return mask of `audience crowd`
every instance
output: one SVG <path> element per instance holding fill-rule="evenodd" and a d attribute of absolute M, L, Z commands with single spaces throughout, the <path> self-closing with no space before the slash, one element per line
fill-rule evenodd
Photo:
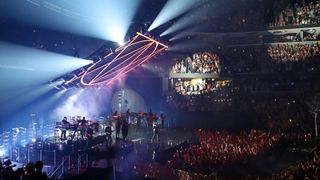
<path fill-rule="evenodd" d="M 296 61 L 305 60 L 312 57 L 320 55 L 320 46 L 318 42 L 317 43 L 307 44 L 298 43 L 290 44 L 278 44 L 267 47 L 267 51 L 272 60 L 280 61 L 281 62 L 291 61 Z"/>
<path fill-rule="evenodd" d="M 210 173 L 215 169 L 220 168 L 224 166 L 256 155 L 260 152 L 265 150 L 273 146 L 282 136 L 278 134 L 268 133 L 258 130 L 251 130 L 250 133 L 242 133 L 238 135 L 226 132 L 227 131 L 219 132 L 220 131 L 215 132 L 196 130 L 194 133 L 198 140 L 199 140 L 199 144 L 195 145 L 191 145 L 185 149 L 178 149 L 175 153 L 172 158 L 168 163 L 173 167 L 177 169 L 181 169 L 193 172 L 206 174 Z"/>
<path fill-rule="evenodd" d="M 191 111 L 215 111 L 221 109 L 226 106 L 230 105 L 232 101 L 232 90 L 230 86 L 225 87 L 217 90 L 202 94 L 197 94 L 185 95 L 175 92 L 168 95 L 167 96 L 167 103 L 174 109 L 184 110 Z"/>
<path fill-rule="evenodd" d="M 300 162 L 283 170 L 278 173 L 273 174 L 271 177 L 265 178 L 268 179 L 314 179 L 318 179 L 320 176 L 320 150 L 318 149 L 312 153 L 312 154 L 310 159 L 305 161 Z"/>
<path fill-rule="evenodd" d="M 318 0 L 314 0 L 307 3 L 305 2 L 307 1 L 294 1 L 297 3 L 292 4 L 288 4 L 284 9 L 277 13 L 275 20 L 275 22 L 270 24 L 271 27 L 283 26 L 292 25 L 312 25 L 319 24 L 320 22 L 320 1 Z"/>
<path fill-rule="evenodd" d="M 279 98 L 274 98 L 252 99 L 249 106 L 253 107 L 252 110 L 255 115 L 260 121 L 260 123 L 267 127 L 268 127 L 269 131 L 276 132 L 280 132 L 288 134 L 304 134 L 310 131 L 310 122 L 306 122 L 309 116 L 308 108 L 302 98 L 281 98 L 277 97 Z M 308 129 L 308 131 L 305 130 Z"/>
<path fill-rule="evenodd" d="M 175 88 L 177 93 L 184 95 L 196 95 L 205 94 L 221 89 L 226 86 L 228 86 L 230 85 L 230 81 L 228 80 L 223 80 L 219 81 L 219 80 L 216 81 L 212 79 L 197 79 L 195 80 L 182 80 L 175 82 Z"/>
<path fill-rule="evenodd" d="M 210 52 L 206 52 L 202 53 L 194 53 L 191 58 L 190 56 L 175 63 L 171 70 L 171 73 L 219 73 L 220 71 L 220 60 L 217 54 Z"/>
<path fill-rule="evenodd" d="M 222 69 L 221 74 L 226 75 L 246 73 L 259 73 L 290 72 L 320 72 L 320 61 L 318 61 L 320 54 L 320 44 L 317 42 L 314 43 L 280 43 L 267 45 L 255 46 L 245 46 L 239 47 L 227 48 L 223 50 L 222 54 L 224 54 L 224 59 L 222 63 Z"/>
<path fill-rule="evenodd" d="M 48 178 L 45 172 L 42 172 L 43 167 L 43 163 L 42 161 L 38 161 L 35 163 L 30 163 L 26 164 L 24 168 L 18 168 L 15 170 L 14 171 L 15 164 L 11 164 L 13 163 L 8 159 L 7 159 L 2 163 L 0 160 L 0 179 L 3 180 L 21 180 L 19 179 L 26 180 L 44 180 L 48 179 Z"/>
<path fill-rule="evenodd" d="M 281 0 L 277 1 L 263 0 L 258 1 L 252 0 L 247 0 L 245 1 L 240 1 L 233 3 L 236 8 L 228 11 L 224 15 L 218 16 L 210 16 L 203 20 L 206 21 L 210 21 L 209 25 L 213 31 L 245 31 L 265 29 L 267 27 L 271 28 L 275 28 L 291 26 L 312 26 L 320 23 L 320 0 L 313 0 L 301 1 L 295 0 L 291 1 Z"/>

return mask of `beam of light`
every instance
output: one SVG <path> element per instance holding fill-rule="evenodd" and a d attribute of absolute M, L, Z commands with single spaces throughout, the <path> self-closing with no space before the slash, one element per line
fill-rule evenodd
<path fill-rule="evenodd" d="M 5 150 L 1 148 L 0 151 L 0 157 L 4 157 L 5 153 Z"/>
<path fill-rule="evenodd" d="M 52 90 L 52 87 L 47 84 L 41 84 L 43 85 L 38 85 L 32 86 L 31 90 L 26 92 L 19 96 L 17 96 L 11 99 L 7 102 L 5 104 L 1 109 L 3 112 L 11 112 L 20 109 L 29 104 L 35 100 L 39 97 Z"/>
<path fill-rule="evenodd" d="M 186 12 L 196 6 L 199 2 L 200 1 L 194 0 L 168 0 L 167 2 L 158 15 L 149 28 L 148 31 L 150 31 L 171 20 Z"/>
<path fill-rule="evenodd" d="M 175 22 L 174 24 L 167 29 L 162 33 L 161 32 L 160 37 L 176 32 L 183 29 L 187 28 L 191 26 L 193 27 L 197 27 L 197 26 L 202 24 L 200 18 L 205 16 L 206 12 L 207 13 L 204 9 L 203 11 L 202 9 L 201 14 L 194 15 L 193 16 L 194 12 L 188 14 L 183 17 Z M 202 14 L 203 16 L 200 15 Z"/>
<path fill-rule="evenodd" d="M 0 92 L 9 92 L 9 90 L 23 87 L 27 87 L 33 85 L 38 85 L 43 83 L 79 68 L 93 62 L 90 60 L 86 60 L 68 56 L 40 50 L 25 47 L 3 42 L 0 42 L 0 80 L 5 83 L 0 86 Z"/>
<path fill-rule="evenodd" d="M 168 28 L 162 33 L 161 32 L 160 37 L 170 34 L 189 27 L 195 28 L 199 29 L 199 26 L 202 26 L 203 24 L 207 24 L 203 21 L 207 21 L 207 17 L 209 13 L 216 10 L 213 8 L 217 7 L 212 3 L 202 3 L 195 9 L 185 14 L 180 18 L 172 25 Z M 209 7 L 205 7 L 204 9 L 204 6 L 211 6 Z"/>
<path fill-rule="evenodd" d="M 32 109 L 39 114 L 40 113 L 45 112 L 51 108 L 54 103 L 58 102 L 63 95 L 67 93 L 68 90 L 66 89 L 62 89 L 64 90 L 56 91 L 58 92 L 52 94 L 48 97 L 43 98 L 43 99 L 36 103 L 32 104 Z"/>
<path fill-rule="evenodd" d="M 59 0 L 55 1 L 45 0 L 12 0 L 8 1 L 0 1 L 0 16 L 11 18 L 26 23 L 34 25 L 41 26 L 52 29 L 96 38 L 113 41 L 122 44 L 131 22 L 140 4 L 141 0 L 119 0 L 115 1 L 101 0 L 89 1 L 67 0 Z"/>
<path fill-rule="evenodd" d="M 131 71 L 138 66 L 149 60 L 169 47 L 151 38 L 140 33 L 136 33 L 138 34 L 129 42 L 123 46 L 116 49 L 115 52 L 114 57 L 109 56 L 109 61 L 104 61 L 100 60 L 95 63 L 89 67 L 87 71 L 81 76 L 80 81 L 83 85 L 88 86 L 102 84 L 109 85 L 115 80 L 123 76 Z"/>

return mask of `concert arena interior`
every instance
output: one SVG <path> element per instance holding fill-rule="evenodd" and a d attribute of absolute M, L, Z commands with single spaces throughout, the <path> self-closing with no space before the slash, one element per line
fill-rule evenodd
<path fill-rule="evenodd" d="M 91 0 L 0 0 L 0 120 L 0 180 L 35 180 L 58 179 L 76 180 L 177 179 L 276 180 L 280 179 L 315 180 L 320 179 L 319 115 L 320 111 L 320 0 Z"/>

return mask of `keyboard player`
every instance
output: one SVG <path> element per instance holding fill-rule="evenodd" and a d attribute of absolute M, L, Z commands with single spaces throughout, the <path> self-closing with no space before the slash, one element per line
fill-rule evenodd
<path fill-rule="evenodd" d="M 81 135 L 81 139 L 84 139 L 85 134 L 87 126 L 87 122 L 88 123 L 86 119 L 85 118 L 84 116 L 81 121 L 80 119 L 79 123 L 78 121 L 79 128 Z"/>
<path fill-rule="evenodd" d="M 67 121 L 67 117 L 64 117 L 61 124 L 61 140 L 66 140 L 67 139 L 66 136 L 66 131 L 69 127 L 70 123 Z"/>

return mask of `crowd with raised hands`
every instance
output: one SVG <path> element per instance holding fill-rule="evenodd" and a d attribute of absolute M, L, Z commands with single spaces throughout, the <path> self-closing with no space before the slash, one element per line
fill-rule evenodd
<path fill-rule="evenodd" d="M 181 60 L 179 60 L 175 63 L 171 69 L 171 73 L 219 73 L 220 71 L 220 59 L 217 54 L 210 52 L 204 52 L 202 53 L 194 53 L 193 55 Z"/>
<path fill-rule="evenodd" d="M 265 150 L 271 147 L 281 139 L 281 135 L 277 134 L 268 133 L 258 130 L 252 130 L 248 133 L 242 133 L 238 135 L 224 131 L 222 132 L 217 131 L 217 132 L 206 131 L 200 130 L 196 130 L 194 133 L 200 144 L 191 145 L 187 148 L 183 149 L 177 149 L 171 160 L 167 162 L 174 168 L 181 169 L 191 172 L 204 173 L 204 174 L 212 172 L 215 169 L 220 168 L 245 159 L 256 155 L 260 152 Z"/>
<path fill-rule="evenodd" d="M 21 168 L 17 168 L 15 171 L 14 168 L 16 165 L 11 162 L 11 160 L 7 159 L 5 159 L 2 164 L 1 160 L 0 163 L 0 179 L 3 180 L 21 180 L 19 179 L 26 180 L 46 180 L 49 178 L 48 177 L 45 172 L 42 172 L 43 166 L 44 166 L 42 161 L 38 161 L 35 163 L 29 162 L 31 163 L 26 164 L 25 167 Z"/>

